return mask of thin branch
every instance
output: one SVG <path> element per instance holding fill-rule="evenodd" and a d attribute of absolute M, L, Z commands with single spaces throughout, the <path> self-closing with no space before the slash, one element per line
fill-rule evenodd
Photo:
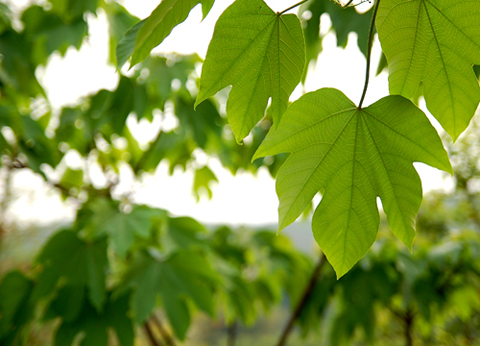
<path fill-rule="evenodd" d="M 148 321 L 146 321 L 143 326 L 145 332 L 152 346 L 163 346 L 161 342 L 156 339 L 150 326 Z"/>
<path fill-rule="evenodd" d="M 227 327 L 227 346 L 235 346 L 237 333 L 237 323 L 238 322 L 234 321 Z"/>
<path fill-rule="evenodd" d="M 308 1 L 309 0 L 303 0 L 296 4 L 278 13 L 277 15 L 281 15 L 290 10 L 295 8 Z"/>
<path fill-rule="evenodd" d="M 378 8 L 380 1 L 381 0 L 376 0 L 374 5 L 373 12 L 370 24 L 369 31 L 368 41 L 367 45 L 366 72 L 365 83 L 363 91 L 359 104 L 358 108 L 359 110 L 362 106 L 366 93 L 368 87 L 370 71 L 371 56 L 371 52 L 372 48 L 375 29 L 375 21 Z"/>
<path fill-rule="evenodd" d="M 276 346 L 284 346 L 286 342 L 288 337 L 292 330 L 295 322 L 300 315 L 302 311 L 306 305 L 314 290 L 315 285 L 317 282 L 322 269 L 326 261 L 325 255 L 322 253 L 317 264 L 312 273 L 309 281 L 299 302 L 286 325 L 278 342 Z"/>
<path fill-rule="evenodd" d="M 174 340 L 171 336 L 165 329 L 158 316 L 154 313 L 153 315 L 152 313 L 152 319 L 153 321 L 156 325 L 158 329 L 158 330 L 168 346 L 174 346 L 176 345 Z"/>
<path fill-rule="evenodd" d="M 5 165 L 5 178 L 3 184 L 4 191 L 0 201 L 0 245 L 5 234 L 6 224 L 6 218 L 7 212 L 10 196 L 10 189 L 12 173 L 13 166 L 9 163 L 10 164 Z"/>
<path fill-rule="evenodd" d="M 406 344 L 406 346 L 413 346 L 413 331 L 412 329 L 415 315 L 414 315 L 410 309 L 409 309 L 405 315 L 404 318 L 404 327 L 405 325 L 404 333 Z"/>

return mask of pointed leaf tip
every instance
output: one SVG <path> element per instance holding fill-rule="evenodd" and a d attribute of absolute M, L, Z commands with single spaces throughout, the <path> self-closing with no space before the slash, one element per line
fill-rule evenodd
<path fill-rule="evenodd" d="M 145 19 L 144 25 L 139 29 L 136 37 L 135 46 L 131 61 L 131 67 L 145 60 L 150 54 L 151 50 L 163 42 L 164 39 L 170 34 L 174 27 L 183 22 L 187 17 L 190 12 L 201 0 L 162 0 L 149 17 Z M 213 6 L 213 0 L 203 0 L 202 3 L 212 3 Z"/>

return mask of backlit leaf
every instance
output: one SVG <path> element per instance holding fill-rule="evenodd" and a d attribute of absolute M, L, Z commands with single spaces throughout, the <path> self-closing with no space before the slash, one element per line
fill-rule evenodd
<path fill-rule="evenodd" d="M 206 16 L 206 9 L 210 9 L 213 4 L 213 0 L 162 0 L 158 6 L 146 20 L 139 30 L 136 38 L 135 47 L 132 58 L 131 67 L 144 60 L 150 55 L 151 50 L 160 44 L 171 32 L 173 28 L 185 20 L 190 12 L 197 4 L 201 3 L 204 8 L 204 16 Z"/>
<path fill-rule="evenodd" d="M 312 226 L 315 238 L 340 277 L 344 274 L 362 257 L 374 242 L 379 225 L 379 218 L 376 199 L 380 197 L 391 229 L 410 249 L 415 235 L 415 220 L 422 198 L 421 182 L 413 166 L 413 161 L 422 162 L 451 173 L 451 168 L 448 157 L 436 132 L 423 113 L 409 101 L 399 96 L 389 96 L 364 109 L 359 109 L 342 93 L 335 89 L 321 89 L 305 95 L 291 105 L 285 114 L 277 130 L 269 133 L 254 158 L 285 152 L 293 153 L 278 172 L 276 186 L 280 201 L 279 212 L 279 228 L 283 229 L 297 218 L 316 194 L 325 187 L 325 192 L 312 220 Z"/>
<path fill-rule="evenodd" d="M 272 111 L 274 123 L 277 123 L 287 107 L 290 95 L 300 81 L 305 61 L 305 45 L 301 26 L 298 17 L 292 14 L 280 15 L 271 10 L 262 0 L 237 0 L 222 14 L 217 22 L 202 70 L 199 93 L 196 102 L 196 106 L 227 86 L 232 85 L 227 104 L 227 117 L 238 142 L 248 135 L 253 127 L 264 117 L 268 99 L 272 98 Z"/>
<path fill-rule="evenodd" d="M 383 0 L 379 5 L 376 24 L 383 50 L 387 58 L 389 67 L 389 82 L 390 92 L 410 98 L 414 95 L 421 81 L 424 85 L 424 94 L 427 107 L 452 137 L 456 139 L 467 127 L 480 101 L 480 89 L 478 81 L 472 70 L 472 64 L 480 64 L 480 0 L 455 1 L 445 0 Z"/>
<path fill-rule="evenodd" d="M 207 192 L 208 198 L 211 199 L 213 195 L 210 185 L 213 182 L 218 182 L 218 180 L 214 173 L 210 169 L 207 165 L 203 167 L 196 170 L 195 171 L 193 186 L 193 190 L 197 203 L 200 199 L 201 191 L 203 190 Z"/>

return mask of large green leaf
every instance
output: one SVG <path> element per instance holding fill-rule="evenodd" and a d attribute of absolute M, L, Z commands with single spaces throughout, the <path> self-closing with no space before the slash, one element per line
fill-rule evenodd
<path fill-rule="evenodd" d="M 455 140 L 467 127 L 480 101 L 480 89 L 478 81 L 472 70 L 472 64 L 480 64 L 480 0 L 383 0 L 379 5 L 376 24 L 383 50 L 388 60 L 390 92 L 410 98 L 414 95 L 421 81 L 424 85 L 424 94 L 427 107 Z"/>
<path fill-rule="evenodd" d="M 201 3 L 204 10 L 204 17 L 213 4 L 213 0 L 162 0 L 161 2 L 139 29 L 136 37 L 135 46 L 132 58 L 131 67 L 148 57 L 152 49 L 161 43 L 171 32 L 173 28 L 185 20 L 190 12 L 197 4 Z"/>
<path fill-rule="evenodd" d="M 415 220 L 422 198 L 421 182 L 412 164 L 413 161 L 422 162 L 451 173 L 451 168 L 448 157 L 436 132 L 422 112 L 409 101 L 400 96 L 389 96 L 364 109 L 359 109 L 342 93 L 335 89 L 321 89 L 303 96 L 289 107 L 276 131 L 269 133 L 254 158 L 285 152 L 293 153 L 278 172 L 276 186 L 280 202 L 279 211 L 280 229 L 284 228 L 299 216 L 317 192 L 326 189 L 322 200 L 315 212 L 312 223 L 315 238 L 340 277 L 350 269 L 366 252 L 375 240 L 379 222 L 376 198 L 380 196 L 391 230 L 410 248 L 415 235 Z"/>
<path fill-rule="evenodd" d="M 222 14 L 217 22 L 202 70 L 199 93 L 196 101 L 197 105 L 227 86 L 232 85 L 227 104 L 227 116 L 237 141 L 241 141 L 264 116 L 268 100 L 271 96 L 273 120 L 277 123 L 287 107 L 290 95 L 300 81 L 305 63 L 305 47 L 301 24 L 294 14 L 280 15 L 275 13 L 261 0 L 237 0 Z"/>

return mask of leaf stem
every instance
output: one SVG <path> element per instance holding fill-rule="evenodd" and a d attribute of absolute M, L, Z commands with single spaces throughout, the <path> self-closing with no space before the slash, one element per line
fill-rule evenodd
<path fill-rule="evenodd" d="M 359 104 L 358 108 L 359 110 L 362 106 L 366 93 L 368 87 L 370 70 L 371 57 L 371 53 L 375 28 L 375 20 L 380 0 L 376 0 L 374 4 L 373 12 L 370 24 L 369 30 L 368 43 L 367 42 L 366 73 L 365 82 L 363 91 Z"/>
<path fill-rule="evenodd" d="M 303 0 L 294 5 L 278 13 L 277 15 L 281 15 L 290 10 L 295 8 L 308 1 L 309 0 Z"/>

